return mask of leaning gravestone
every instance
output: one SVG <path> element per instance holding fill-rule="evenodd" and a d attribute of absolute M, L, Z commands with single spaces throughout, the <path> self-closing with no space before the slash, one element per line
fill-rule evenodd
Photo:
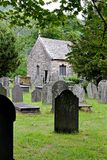
<path fill-rule="evenodd" d="M 60 132 L 69 133 L 78 132 L 78 119 L 79 101 L 77 97 L 69 90 L 65 90 L 56 98 L 55 99 L 55 106 L 54 123 L 54 129 L 56 132 Z"/>
<path fill-rule="evenodd" d="M 53 103 L 52 102 L 52 88 L 53 82 L 52 83 L 51 81 L 47 83 L 43 86 L 42 91 L 42 103 L 49 104 Z"/>
<path fill-rule="evenodd" d="M 62 81 L 57 81 L 57 83 L 56 81 L 52 87 L 52 107 L 51 111 L 54 112 L 55 104 L 55 98 L 59 95 L 60 95 L 61 92 L 68 89 L 68 86 L 66 82 Z"/>
<path fill-rule="evenodd" d="M 102 103 L 107 103 L 107 80 L 101 80 L 98 85 L 98 101 Z"/>
<path fill-rule="evenodd" d="M 98 97 L 98 92 L 97 88 L 95 84 L 91 82 L 91 83 L 88 84 L 87 88 L 87 92 L 88 98 L 90 98 L 95 99 L 93 98 L 97 99 Z"/>
<path fill-rule="evenodd" d="M 37 86 L 33 92 L 32 91 L 31 96 L 32 102 L 36 102 L 41 101 L 42 87 L 43 86 Z"/>
<path fill-rule="evenodd" d="M 2 95 L 0 95 L 0 160 L 13 160 L 13 122 L 15 121 L 16 115 L 15 108 L 12 102 L 6 97 Z"/>
<path fill-rule="evenodd" d="M 75 84 L 73 87 L 73 91 L 74 95 L 75 95 L 79 98 L 79 102 L 83 102 L 85 99 L 85 92 L 83 88 L 84 87 L 79 86 L 81 85 Z"/>
<path fill-rule="evenodd" d="M 23 102 L 23 94 L 22 90 L 19 85 L 15 85 L 12 90 L 12 101 L 15 102 Z"/>
<path fill-rule="evenodd" d="M 6 88 L 3 87 L 1 83 L 0 84 L 0 95 L 8 96 L 7 95 L 7 93 Z"/>

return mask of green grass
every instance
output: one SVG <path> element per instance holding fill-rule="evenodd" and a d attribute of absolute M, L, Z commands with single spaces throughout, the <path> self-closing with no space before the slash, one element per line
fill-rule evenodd
<path fill-rule="evenodd" d="M 24 114 L 17 112 L 17 116 L 16 120 L 14 124 L 14 156 L 15 160 L 107 160 L 107 104 L 98 104 L 95 100 L 91 100 L 87 99 L 87 103 L 91 104 L 93 106 L 93 110 L 91 113 L 85 112 L 79 112 L 79 133 L 77 134 L 58 134 L 54 132 L 54 117 L 52 113 L 50 113 L 51 107 L 50 105 L 43 105 L 41 102 L 37 103 L 31 103 L 31 99 L 30 95 L 26 93 L 24 96 L 24 103 L 27 103 L 35 105 L 40 106 L 41 112 L 40 114 Z"/>

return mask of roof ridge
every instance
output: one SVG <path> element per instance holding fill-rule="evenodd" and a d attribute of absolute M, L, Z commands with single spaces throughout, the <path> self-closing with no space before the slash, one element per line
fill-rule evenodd
<path fill-rule="evenodd" d="M 56 41 L 60 41 L 67 42 L 71 42 L 71 41 L 59 39 L 48 38 L 39 36 L 39 38 L 43 39 L 41 38 L 46 39 Z"/>
<path fill-rule="evenodd" d="M 52 58 L 49 53 L 49 51 L 46 47 L 42 40 L 42 37 L 39 36 L 38 39 L 42 44 L 44 49 L 45 49 L 46 52 L 49 57 L 49 58 L 53 59 Z"/>

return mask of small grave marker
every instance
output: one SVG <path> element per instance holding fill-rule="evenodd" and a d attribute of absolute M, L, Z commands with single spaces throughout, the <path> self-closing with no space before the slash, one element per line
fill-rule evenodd
<path fill-rule="evenodd" d="M 15 102 L 23 102 L 23 94 L 22 90 L 19 85 L 15 85 L 12 90 L 12 101 Z"/>

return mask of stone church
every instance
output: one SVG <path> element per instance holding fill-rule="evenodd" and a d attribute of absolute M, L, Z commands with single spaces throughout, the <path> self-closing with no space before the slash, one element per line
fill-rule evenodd
<path fill-rule="evenodd" d="M 28 62 L 27 71 L 28 76 L 32 77 L 31 78 L 32 83 L 36 85 L 42 85 L 50 81 L 55 81 L 60 80 L 65 76 L 71 76 L 73 71 L 71 66 L 66 60 L 66 55 L 69 51 L 69 45 L 71 45 L 71 42 L 67 41 L 53 39 L 45 38 L 39 36 L 28 58 Z"/>

